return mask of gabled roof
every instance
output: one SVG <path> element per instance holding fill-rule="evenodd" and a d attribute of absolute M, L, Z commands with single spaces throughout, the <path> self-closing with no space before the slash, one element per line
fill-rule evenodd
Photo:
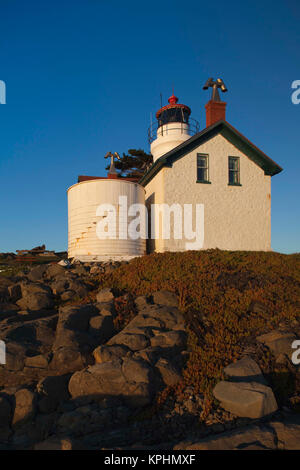
<path fill-rule="evenodd" d="M 139 182 L 141 185 L 146 186 L 159 171 L 164 167 L 171 167 L 174 162 L 196 148 L 201 144 L 209 140 L 218 134 L 220 134 L 230 142 L 243 153 L 264 170 L 265 174 L 272 176 L 281 172 L 283 169 L 264 153 L 226 121 L 221 120 L 204 129 L 156 160 L 142 178 Z"/>

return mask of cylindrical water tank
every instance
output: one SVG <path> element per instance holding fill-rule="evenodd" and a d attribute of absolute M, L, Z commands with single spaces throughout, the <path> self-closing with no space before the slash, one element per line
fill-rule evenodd
<path fill-rule="evenodd" d="M 68 256 L 83 261 L 127 260 L 137 256 L 145 255 L 146 250 L 146 219 L 146 214 L 138 210 L 140 208 L 145 210 L 145 189 L 137 183 L 116 178 L 104 178 L 84 181 L 71 186 L 68 190 Z M 135 233 L 142 232 L 141 236 L 132 236 L 132 226 L 136 228 Z M 140 218 L 141 224 L 135 223 Z"/>

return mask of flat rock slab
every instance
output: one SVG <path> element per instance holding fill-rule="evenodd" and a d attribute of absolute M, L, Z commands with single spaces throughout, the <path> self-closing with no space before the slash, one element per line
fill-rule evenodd
<path fill-rule="evenodd" d="M 213 391 L 215 398 L 221 402 L 221 407 L 230 412 L 240 417 L 259 418 L 271 414 L 277 410 L 277 404 L 273 392 L 271 388 L 256 382 L 237 382 L 237 383 L 221 381 L 216 386 Z"/>
<path fill-rule="evenodd" d="M 276 450 L 276 445 L 275 436 L 273 432 L 265 427 L 261 426 L 249 426 L 249 427 L 220 434 L 220 435 L 208 437 L 196 442 L 187 442 L 189 441 L 182 442 L 174 446 L 174 450 Z"/>

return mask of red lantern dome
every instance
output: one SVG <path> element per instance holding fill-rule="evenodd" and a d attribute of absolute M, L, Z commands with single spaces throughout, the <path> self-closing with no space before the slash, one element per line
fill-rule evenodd
<path fill-rule="evenodd" d="M 168 102 L 172 105 L 177 104 L 178 100 L 178 99 L 174 94 L 174 92 L 171 96 L 170 98 L 169 96 Z"/>
<path fill-rule="evenodd" d="M 169 104 L 163 107 L 157 111 L 156 116 L 158 120 L 158 125 L 160 126 L 166 124 L 170 122 L 177 122 L 188 123 L 189 118 L 191 111 L 189 107 L 183 104 L 178 104 L 178 99 L 173 93 L 168 100 Z"/>

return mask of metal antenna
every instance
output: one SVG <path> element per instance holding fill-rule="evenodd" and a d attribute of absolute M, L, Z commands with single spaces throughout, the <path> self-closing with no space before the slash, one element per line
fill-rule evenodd
<path fill-rule="evenodd" d="M 161 106 L 162 108 L 162 93 L 160 93 L 160 96 Z"/>
<path fill-rule="evenodd" d="M 106 158 L 110 158 L 111 160 L 109 172 L 109 174 L 116 174 L 116 171 L 114 163 L 115 158 L 119 160 L 122 160 L 117 152 L 114 152 L 114 154 L 110 151 L 111 152 L 107 152 L 107 154 L 103 157 Z"/>
<path fill-rule="evenodd" d="M 214 81 L 214 80 L 211 76 L 206 82 L 203 87 L 203 90 L 207 90 L 210 86 L 212 89 L 212 94 L 211 99 L 214 101 L 220 102 L 221 101 L 220 96 L 218 90 L 220 88 L 222 92 L 227 92 L 228 90 L 223 81 L 221 78 L 218 78 L 218 79 Z"/>

